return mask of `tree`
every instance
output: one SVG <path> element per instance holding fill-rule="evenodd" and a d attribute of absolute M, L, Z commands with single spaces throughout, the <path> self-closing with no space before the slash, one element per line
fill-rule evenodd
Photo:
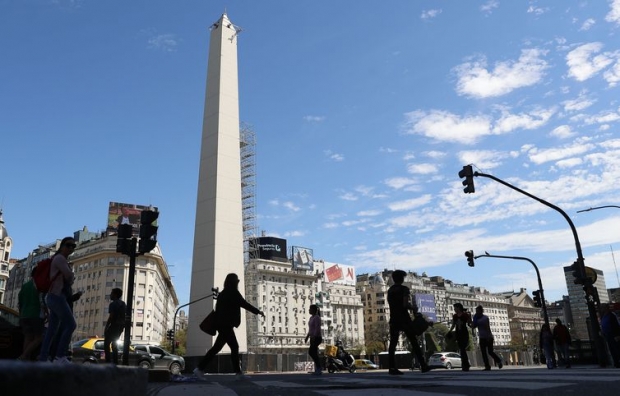
<path fill-rule="evenodd" d="M 383 346 L 383 352 L 388 350 L 390 334 L 389 336 L 389 323 L 386 321 L 380 321 L 373 323 L 369 326 L 369 331 L 366 337 L 366 344 L 369 345 L 369 343 L 381 343 Z"/>
<path fill-rule="evenodd" d="M 176 331 L 175 338 L 175 342 L 176 340 L 178 346 L 175 347 L 175 355 L 185 356 L 186 350 L 187 329 L 183 328 Z M 161 346 L 168 351 L 172 351 L 172 342 L 164 338 L 161 343 Z"/>

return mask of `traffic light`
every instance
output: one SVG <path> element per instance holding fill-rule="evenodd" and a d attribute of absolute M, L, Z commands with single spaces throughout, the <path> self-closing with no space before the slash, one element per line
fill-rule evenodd
<path fill-rule="evenodd" d="M 464 193 L 474 193 L 475 191 L 474 181 L 473 179 L 474 175 L 473 173 L 473 169 L 471 165 L 465 165 L 467 166 L 463 166 L 463 168 L 458 174 L 460 178 L 464 178 L 466 179 L 462 181 L 463 186 L 465 186 L 464 190 Z"/>
<path fill-rule="evenodd" d="M 128 255 L 130 255 L 131 246 L 132 242 L 131 240 L 133 236 L 133 228 L 131 224 L 122 224 L 118 226 L 117 233 L 117 239 L 116 252 Z"/>
<path fill-rule="evenodd" d="M 142 254 L 147 253 L 154 249 L 157 243 L 157 233 L 158 227 L 156 224 L 157 219 L 159 215 L 159 212 L 152 210 L 144 210 L 141 212 L 140 229 L 139 235 L 140 237 L 138 252 Z"/>
<path fill-rule="evenodd" d="M 584 285 L 584 281 L 585 281 L 584 277 L 582 274 L 578 261 L 576 261 L 570 266 L 574 280 L 574 284 L 579 284 Z"/>
<path fill-rule="evenodd" d="M 473 267 L 475 266 L 474 259 L 474 254 L 473 250 L 469 250 L 465 252 L 465 256 L 467 257 L 468 266 Z"/>
<path fill-rule="evenodd" d="M 172 329 L 167 331 L 167 339 L 171 341 L 175 340 L 174 339 L 174 329 L 173 331 Z"/>
<path fill-rule="evenodd" d="M 534 305 L 536 307 L 542 307 L 541 292 L 540 290 L 533 291 L 533 295 Z"/>

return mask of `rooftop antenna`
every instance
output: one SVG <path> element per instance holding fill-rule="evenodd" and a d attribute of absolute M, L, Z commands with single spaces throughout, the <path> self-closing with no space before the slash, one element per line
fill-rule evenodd
<path fill-rule="evenodd" d="M 618 270 L 616 265 L 614 253 L 612 245 L 610 245 L 611 252 L 612 254 L 612 258 L 614 265 L 616 274 L 619 287 L 620 287 L 620 277 L 618 275 Z"/>

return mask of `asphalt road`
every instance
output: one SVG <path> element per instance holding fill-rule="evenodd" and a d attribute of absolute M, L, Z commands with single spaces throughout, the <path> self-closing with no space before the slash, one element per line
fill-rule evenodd
<path fill-rule="evenodd" d="M 477 368 L 468 371 L 438 369 L 425 373 L 408 371 L 402 376 L 391 376 L 384 370 L 369 371 L 367 372 L 324 374 L 318 377 L 303 373 L 249 373 L 250 379 L 240 380 L 233 375 L 207 375 L 201 381 L 188 375 L 178 379 L 180 382 L 150 383 L 148 392 L 149 396 L 201 395 L 236 396 L 285 396 L 317 396 L 321 395 L 334 396 L 370 395 L 377 396 L 430 396 L 453 395 L 550 396 L 579 396 L 614 395 L 620 393 L 620 369 L 602 369 L 595 366 L 579 367 L 568 369 L 561 368 L 549 370 L 541 366 L 536 368 L 507 367 L 501 370 L 483 371 Z"/>

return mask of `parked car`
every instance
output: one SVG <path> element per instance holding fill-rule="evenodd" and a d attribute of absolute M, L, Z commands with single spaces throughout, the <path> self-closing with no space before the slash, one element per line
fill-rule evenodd
<path fill-rule="evenodd" d="M 378 365 L 375 364 L 371 361 L 367 359 L 356 359 L 354 362 L 356 369 L 368 370 L 371 369 L 378 369 Z"/>
<path fill-rule="evenodd" d="M 75 363 L 90 364 L 105 363 L 104 342 L 104 338 L 92 337 L 72 343 L 72 361 Z M 128 360 L 129 365 L 147 369 L 155 368 L 155 358 L 150 354 L 143 351 L 136 351 L 131 345 Z M 119 358 L 119 362 L 122 361 L 123 341 L 118 339 Z"/>
<path fill-rule="evenodd" d="M 23 347 L 23 334 L 19 322 L 19 313 L 16 311 L 4 305 L 0 304 L 0 359 L 15 359 L 21 355 Z"/>
<path fill-rule="evenodd" d="M 134 347 L 136 351 L 142 351 L 151 354 L 155 359 L 155 368 L 164 368 L 169 370 L 173 374 L 180 374 L 185 368 L 185 362 L 183 357 L 172 354 L 164 349 L 160 346 L 144 344 L 135 344 Z"/>
<path fill-rule="evenodd" d="M 445 369 L 460 368 L 461 366 L 461 357 L 458 353 L 452 352 L 439 352 L 430 356 L 428 363 L 429 367 L 434 368 L 447 368 Z"/>

